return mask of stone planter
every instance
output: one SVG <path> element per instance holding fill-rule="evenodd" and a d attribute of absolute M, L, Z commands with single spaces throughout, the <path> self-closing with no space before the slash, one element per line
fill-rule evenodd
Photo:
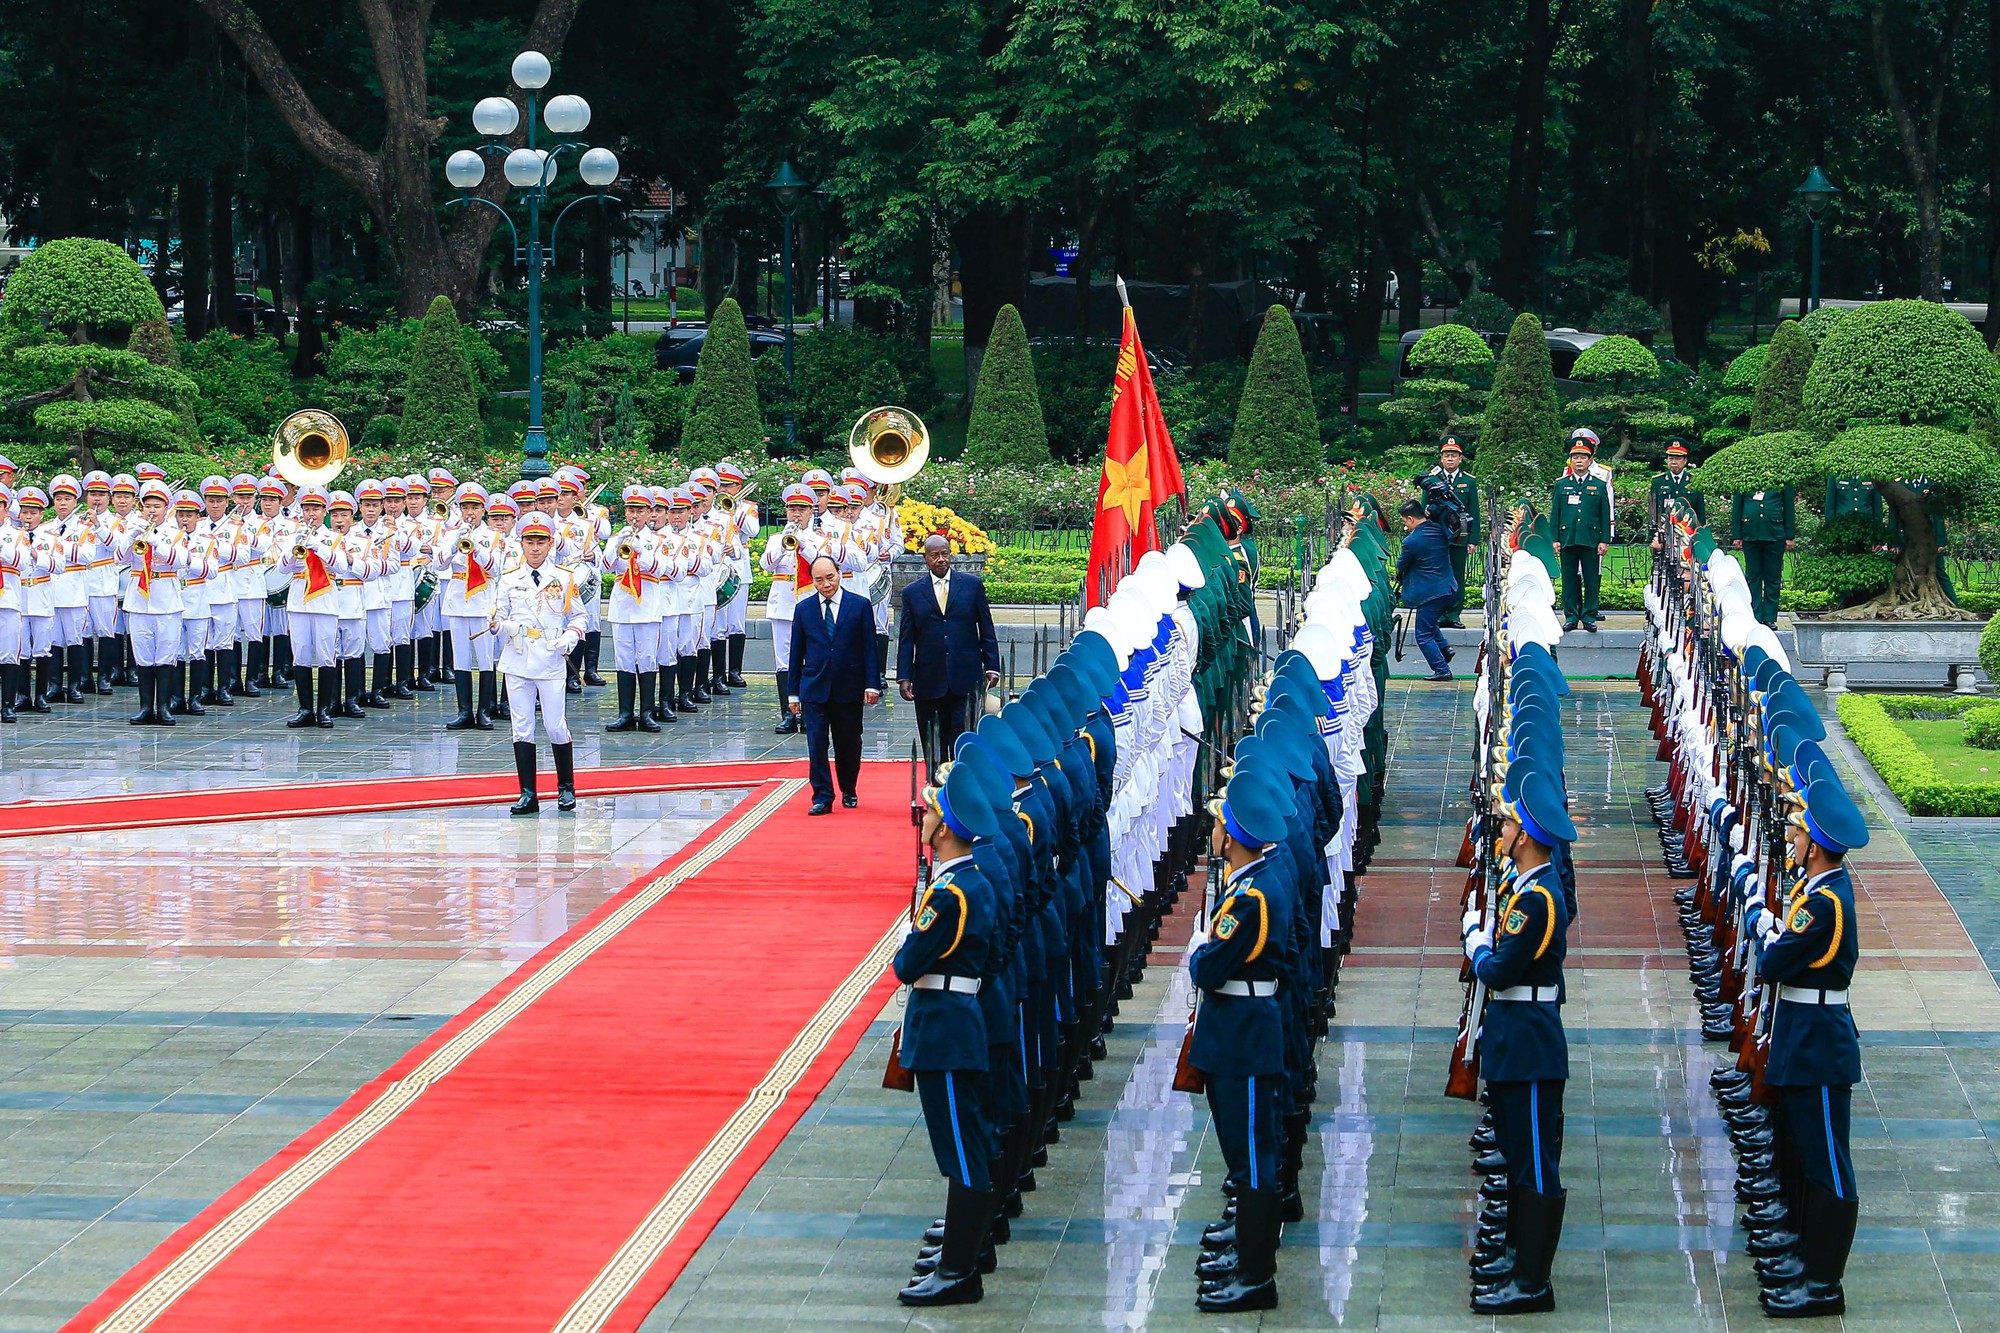
<path fill-rule="evenodd" d="M 929 574 L 921 554 L 903 553 L 893 557 L 891 568 L 891 607 L 900 607 L 903 588 Z M 959 554 L 952 557 L 952 566 L 954 570 L 976 575 L 982 574 L 988 557 L 984 555 Z"/>
<path fill-rule="evenodd" d="M 1799 619 L 1794 622 L 1794 665 L 1802 675 L 1808 669 L 1822 670 L 1827 693 L 1844 692 L 1851 683 L 1939 687 L 1950 683 L 1959 694 L 1978 693 L 1978 646 L 1984 626 L 1979 622 L 1908 622 Z"/>

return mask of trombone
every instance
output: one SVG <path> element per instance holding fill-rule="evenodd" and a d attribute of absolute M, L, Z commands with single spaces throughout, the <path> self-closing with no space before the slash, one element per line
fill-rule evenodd
<path fill-rule="evenodd" d="M 877 486 L 885 488 L 884 502 L 893 507 L 900 497 L 903 484 L 917 476 L 927 464 L 932 438 L 921 419 L 907 408 L 884 406 L 871 409 L 859 418 L 850 431 L 849 454 L 853 466 Z"/>
<path fill-rule="evenodd" d="M 757 482 L 751 481 L 733 496 L 725 494 L 719 495 L 714 503 L 714 508 L 724 513 L 733 513 L 739 503 L 747 500 L 748 496 L 757 488 Z"/>

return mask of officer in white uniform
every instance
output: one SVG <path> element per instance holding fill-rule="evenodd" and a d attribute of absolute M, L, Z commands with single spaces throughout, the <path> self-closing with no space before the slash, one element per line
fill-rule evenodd
<path fill-rule="evenodd" d="M 181 649 L 171 676 L 172 694 L 166 709 L 172 715 L 204 716 L 202 698 L 212 681 L 209 651 L 212 626 L 212 599 L 219 585 L 221 558 L 218 537 L 202 531 L 204 501 L 193 490 L 183 490 L 174 498 L 173 521 L 183 537 L 184 553 L 178 575 L 181 587 Z"/>
<path fill-rule="evenodd" d="M 587 622 L 574 573 L 552 560 L 556 526 L 550 515 L 536 511 L 521 520 L 516 536 L 522 547 L 522 562 L 499 580 L 492 622 L 503 644 L 499 667 L 506 676 L 510 700 L 512 736 L 521 796 L 510 812 L 515 815 L 533 814 L 539 809 L 535 786 L 536 761 L 534 732 L 537 709 L 550 739 L 558 780 L 558 809 L 566 813 L 575 810 L 573 745 L 565 714 L 567 658 L 586 631 Z"/>
<path fill-rule="evenodd" d="M 435 551 L 433 565 L 440 582 L 440 615 L 449 634 L 454 683 L 459 703 L 459 715 L 446 725 L 446 730 L 492 729 L 490 714 L 494 646 L 489 629 L 501 551 L 496 534 L 484 523 L 487 493 L 475 482 L 459 485 L 453 498 L 459 513 L 459 525 L 447 528 Z M 473 672 L 480 673 L 481 699 L 474 705 Z"/>
<path fill-rule="evenodd" d="M 811 489 L 800 482 L 786 486 L 780 494 L 786 520 L 782 528 L 769 534 L 758 563 L 772 578 L 767 594 L 765 617 L 772 634 L 775 657 L 779 722 L 774 731 L 781 736 L 802 733 L 801 723 L 787 708 L 791 633 L 801 569 L 808 571 L 805 581 L 809 582 L 810 561 L 821 554 L 819 537 L 811 527 L 815 506 Z"/>
<path fill-rule="evenodd" d="M 336 664 L 338 625 L 334 534 L 323 525 L 329 503 L 326 491 L 316 485 L 302 488 L 296 497 L 299 517 L 288 541 L 281 546 L 280 568 L 291 578 L 284 615 L 291 648 L 292 674 L 300 710 L 286 725 L 291 728 L 332 727 L 331 710 L 339 693 L 339 673 Z M 318 670 L 316 703 L 314 670 Z"/>
<path fill-rule="evenodd" d="M 742 672 L 747 640 L 747 609 L 752 578 L 751 553 L 761 529 L 761 521 L 756 504 L 740 497 L 747 479 L 740 466 L 726 458 L 717 465 L 716 471 L 722 494 L 735 501 L 733 508 L 721 516 L 732 531 L 736 552 L 733 563 L 739 584 L 733 597 L 718 610 L 717 632 L 727 659 L 726 664 L 717 663 L 714 673 L 730 689 L 747 689 L 747 683 Z"/>
<path fill-rule="evenodd" d="M 49 483 L 54 514 L 45 524 L 62 562 L 52 585 L 54 649 L 63 655 L 67 678 L 59 693 L 62 703 L 83 703 L 86 694 L 97 692 L 91 673 L 88 600 L 89 567 L 96 558 L 95 528 L 81 504 L 82 486 L 76 477 L 59 473 Z"/>
<path fill-rule="evenodd" d="M 658 733 L 661 723 L 655 719 L 655 690 L 661 632 L 673 569 L 670 554 L 652 527 L 651 493 L 645 486 L 627 486 L 623 495 L 626 522 L 603 547 L 596 563 L 584 566 L 593 578 L 599 570 L 613 575 L 613 586 L 603 616 L 612 629 L 619 714 L 605 730 L 615 733 L 634 731 Z"/>

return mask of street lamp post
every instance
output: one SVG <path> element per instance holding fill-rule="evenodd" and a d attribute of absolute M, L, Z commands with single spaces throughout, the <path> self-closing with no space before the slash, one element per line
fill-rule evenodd
<path fill-rule="evenodd" d="M 784 229 L 781 252 L 785 314 L 784 360 L 787 386 L 785 423 L 787 454 L 795 452 L 796 436 L 794 405 L 794 317 L 792 271 L 793 218 L 799 202 L 813 187 L 787 159 L 766 186 L 771 193 L 783 217 Z"/>
<path fill-rule="evenodd" d="M 509 97 L 484 97 L 472 108 L 473 125 L 488 140 L 477 149 L 451 153 L 444 168 L 449 182 L 461 191 L 472 191 L 484 181 L 486 169 L 481 153 L 503 154 L 502 171 L 507 182 L 527 198 L 526 246 L 511 214 L 495 202 L 466 192 L 443 207 L 474 202 L 493 209 L 509 224 L 517 258 L 528 270 L 529 324 L 529 418 L 521 470 L 524 480 L 550 475 L 543 415 L 542 277 L 564 216 L 584 200 L 611 201 L 602 189 L 617 180 L 619 164 L 609 149 L 588 147 L 575 137 L 587 127 L 592 112 L 583 97 L 559 94 L 540 107 L 538 95 L 551 78 L 551 62 L 539 52 L 525 51 L 516 57 L 511 66 L 512 81 L 528 95 L 527 145 L 509 150 L 501 140 L 520 125 L 520 110 Z M 576 151 L 579 177 L 596 191 L 572 201 L 553 218 L 545 246 L 541 228 L 541 213 L 557 174 L 561 154 Z M 556 140 L 548 150 L 537 146 L 537 114 Z"/>
<path fill-rule="evenodd" d="M 1824 174 L 1820 166 L 1815 164 L 1807 178 L 1795 191 L 1800 198 L 1811 222 L 1811 252 L 1809 298 L 1808 311 L 1820 308 L 1821 218 L 1829 204 L 1841 192 Z"/>

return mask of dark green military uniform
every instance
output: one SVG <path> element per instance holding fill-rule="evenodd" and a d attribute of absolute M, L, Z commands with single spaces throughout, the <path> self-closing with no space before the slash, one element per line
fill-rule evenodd
<path fill-rule="evenodd" d="M 1649 500 L 1649 528 L 1654 535 L 1658 535 L 1665 520 L 1668 502 L 1677 499 L 1692 508 L 1700 524 L 1707 523 L 1705 499 L 1702 493 L 1690 484 L 1688 471 L 1684 469 L 1680 472 L 1664 471 L 1652 479 Z"/>
<path fill-rule="evenodd" d="M 1737 495 L 1732 505 L 1731 537 L 1742 546 L 1744 571 L 1757 620 L 1769 626 L 1776 626 L 1786 544 L 1796 539 L 1795 488 L 1788 486 Z"/>
<path fill-rule="evenodd" d="M 1601 563 L 1598 546 L 1609 542 L 1612 534 L 1612 514 L 1609 488 L 1604 481 L 1587 473 L 1582 476 L 1566 471 L 1552 488 L 1551 525 L 1560 556 L 1565 627 L 1573 629 L 1580 620 L 1586 627 L 1594 627 L 1598 617 Z"/>
<path fill-rule="evenodd" d="M 1823 507 L 1824 518 L 1830 521 L 1840 517 L 1858 516 L 1880 522 L 1884 517 L 1884 506 L 1880 493 L 1872 482 L 1852 477 L 1830 477 L 1826 480 Z"/>
<path fill-rule="evenodd" d="M 1466 596 L 1466 572 L 1471 542 L 1482 526 L 1479 490 L 1477 480 L 1462 468 L 1449 472 L 1441 465 L 1432 468 L 1426 477 L 1444 478 L 1458 503 L 1469 518 L 1465 543 L 1453 542 L 1449 547 L 1449 559 L 1458 588 L 1440 621 L 1442 627 L 1460 627 Z"/>

